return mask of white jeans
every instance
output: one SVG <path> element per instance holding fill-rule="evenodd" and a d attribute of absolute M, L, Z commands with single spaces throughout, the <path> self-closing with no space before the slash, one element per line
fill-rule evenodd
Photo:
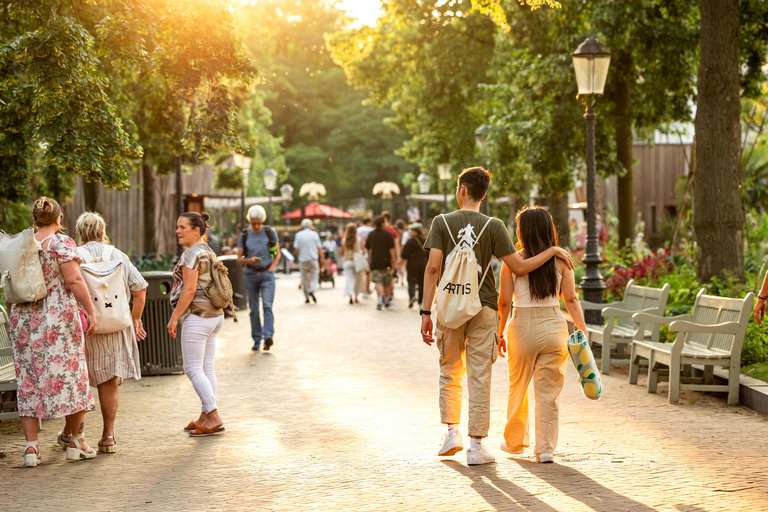
<path fill-rule="evenodd" d="M 223 315 L 209 318 L 204 318 L 191 314 L 184 320 L 182 330 L 182 352 L 185 372 L 202 402 L 202 411 L 206 414 L 217 409 L 216 400 L 217 381 L 215 376 L 214 363 L 216 335 L 222 328 L 224 319 Z"/>

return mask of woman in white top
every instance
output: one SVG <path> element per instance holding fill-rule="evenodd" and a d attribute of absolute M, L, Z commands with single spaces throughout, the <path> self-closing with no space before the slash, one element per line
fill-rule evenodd
<path fill-rule="evenodd" d="M 346 227 L 340 253 L 343 259 L 343 270 L 346 282 L 345 285 L 344 296 L 349 298 L 349 304 L 359 303 L 358 296 L 363 290 L 365 273 L 365 270 L 356 271 L 355 258 L 356 254 L 364 254 L 361 241 L 357 235 L 355 223 L 349 223 Z"/>
<path fill-rule="evenodd" d="M 98 444 L 98 451 L 104 453 L 115 453 L 116 449 L 115 444 L 114 427 L 118 406 L 119 393 L 118 389 L 123 379 L 132 378 L 141 379 L 139 352 L 137 342 L 146 338 L 141 318 L 145 303 L 148 284 L 131 262 L 129 257 L 111 245 L 107 249 L 106 223 L 98 213 L 86 212 L 79 216 L 76 223 L 76 230 L 80 245 L 78 251 L 85 263 L 95 259 L 108 258 L 103 261 L 122 261 L 125 288 L 124 294 L 133 296 L 132 321 L 128 328 L 112 333 L 94 334 L 85 338 L 85 350 L 90 386 L 97 387 L 103 420 L 103 428 L 102 437 Z M 58 443 L 65 448 L 68 444 L 71 433 L 66 426 L 58 436 Z"/>
<path fill-rule="evenodd" d="M 576 292 L 573 271 L 555 257 L 525 276 L 517 277 L 505 265 L 501 268 L 499 310 L 502 319 L 499 325 L 499 352 L 503 356 L 508 343 L 509 393 L 506 425 L 501 449 L 511 454 L 522 454 L 525 447 L 530 446 L 528 430 L 528 387 L 533 379 L 536 403 L 535 410 L 535 453 L 537 462 L 553 462 L 558 435 L 559 419 L 559 397 L 563 387 L 568 353 L 566 344 L 568 333 L 566 322 L 560 311 L 559 300 L 561 295 L 577 328 L 586 332 L 584 317 Z M 523 258 L 532 257 L 557 244 L 557 233 L 551 216 L 544 208 L 532 207 L 521 210 L 516 216 L 518 248 Z M 509 318 L 508 342 L 505 337 L 505 330 Z M 510 320 L 510 307 L 513 302 L 514 306 Z"/>

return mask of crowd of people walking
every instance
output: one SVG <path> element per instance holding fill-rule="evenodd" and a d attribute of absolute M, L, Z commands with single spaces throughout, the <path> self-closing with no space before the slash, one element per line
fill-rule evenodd
<path fill-rule="evenodd" d="M 503 222 L 480 213 L 479 206 L 490 185 L 491 174 L 483 168 L 465 169 L 458 178 L 456 196 L 460 210 L 435 217 L 428 234 L 421 223 L 392 222 L 389 212 L 346 225 L 337 243 L 332 238 L 323 243 L 311 219 L 304 219 L 293 241 L 305 303 L 317 303 L 318 277 L 332 258 L 340 262 L 345 280 L 343 295 L 353 306 L 370 293 L 371 281 L 375 286 L 377 311 L 392 307 L 396 279 L 408 287 L 408 308 L 420 304 L 422 341 L 439 349 L 439 402 L 441 421 L 448 429 L 438 455 L 451 456 L 465 448 L 458 427 L 461 412 L 462 380 L 467 373 L 469 382 L 468 464 L 486 464 L 495 460 L 481 441 L 489 434 L 491 367 L 499 355 L 507 357 L 509 372 L 508 410 L 501 451 L 518 454 L 530 445 L 528 430 L 528 386 L 532 380 L 536 399 L 536 457 L 539 462 L 552 462 L 558 435 L 558 399 L 564 383 L 567 328 L 558 307 L 561 296 L 578 329 L 586 329 L 576 292 L 572 261 L 568 252 L 559 247 L 553 220 L 546 210 L 534 206 L 517 213 L 517 244 L 515 248 Z M 57 440 L 70 460 L 93 459 L 98 452 L 115 453 L 117 446 L 115 431 L 120 386 L 124 379 L 141 379 L 138 342 L 147 337 L 141 320 L 148 285 L 127 255 L 108 243 L 106 222 L 98 213 L 84 212 L 75 223 L 79 245 L 61 231 L 63 215 L 58 202 L 42 197 L 33 205 L 34 242 L 43 276 L 45 295 L 34 301 L 12 303 L 9 322 L 18 387 L 18 409 L 26 439 L 25 466 L 36 466 L 42 456 L 37 437 L 37 419 L 66 418 Z M 173 339 L 179 334 L 186 374 L 201 402 L 201 413 L 184 428 L 192 438 L 220 435 L 226 430 L 216 402 L 215 342 L 224 322 L 224 308 L 233 304 L 216 297 L 220 262 L 208 242 L 209 214 L 188 212 L 177 218 L 176 237 L 184 250 L 175 265 L 170 300 L 173 310 L 166 330 Z M 286 243 L 271 226 L 265 226 L 267 215 L 262 206 L 250 207 L 247 226 L 237 237 L 237 263 L 243 266 L 244 285 L 248 300 L 252 351 L 269 350 L 275 343 L 275 275 Z M 85 439 L 85 413 L 96 408 L 90 387 L 97 387 L 104 424 L 96 450 Z M 503 262 L 498 289 L 491 263 L 495 257 Z"/>

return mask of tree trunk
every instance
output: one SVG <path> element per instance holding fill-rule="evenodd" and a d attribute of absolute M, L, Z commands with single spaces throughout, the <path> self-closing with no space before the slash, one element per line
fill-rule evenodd
<path fill-rule="evenodd" d="M 84 189 L 85 209 L 86 211 L 102 213 L 101 208 L 99 185 L 99 182 L 90 182 L 84 181 Z"/>
<path fill-rule="evenodd" d="M 618 202 L 618 244 L 620 248 L 632 243 L 634 236 L 635 210 L 634 206 L 635 200 L 633 190 L 633 140 L 630 116 L 632 69 L 632 56 L 628 50 L 622 48 L 617 54 L 614 71 L 615 83 L 614 102 L 616 119 L 615 133 L 617 145 L 617 158 L 625 170 L 625 175 L 617 178 Z"/>
<path fill-rule="evenodd" d="M 740 198 L 740 137 L 739 34 L 739 0 L 700 0 L 701 21 L 700 40 L 700 62 L 697 86 L 696 145 L 694 192 L 694 228 L 699 249 L 697 273 L 702 283 L 715 276 L 724 278 L 730 275 L 744 281 L 742 232 L 744 219 Z"/>
<path fill-rule="evenodd" d="M 156 253 L 157 248 L 155 242 L 156 229 L 155 222 L 155 179 L 152 167 L 148 161 L 144 160 L 142 164 L 142 180 L 143 186 L 142 190 L 143 202 L 143 251 L 145 255 L 151 253 Z"/>
<path fill-rule="evenodd" d="M 570 231 L 568 209 L 568 198 L 566 193 L 561 195 L 553 195 L 548 198 L 549 206 L 549 212 L 552 216 L 559 239 L 559 246 L 566 248 L 568 247 L 570 235 Z"/>

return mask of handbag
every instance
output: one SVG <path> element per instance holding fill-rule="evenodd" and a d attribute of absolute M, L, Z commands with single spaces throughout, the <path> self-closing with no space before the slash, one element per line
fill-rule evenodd
<path fill-rule="evenodd" d="M 356 273 L 364 271 L 366 272 L 370 271 L 370 267 L 367 260 L 361 251 L 357 251 L 354 255 L 354 264 Z"/>
<path fill-rule="evenodd" d="M 591 400 L 598 400 L 602 392 L 602 384 L 601 377 L 597 369 L 594 357 L 587 341 L 586 335 L 580 330 L 576 330 L 574 333 L 570 334 L 567 341 L 567 345 L 570 357 L 578 374 L 582 390 L 585 397 Z"/>

